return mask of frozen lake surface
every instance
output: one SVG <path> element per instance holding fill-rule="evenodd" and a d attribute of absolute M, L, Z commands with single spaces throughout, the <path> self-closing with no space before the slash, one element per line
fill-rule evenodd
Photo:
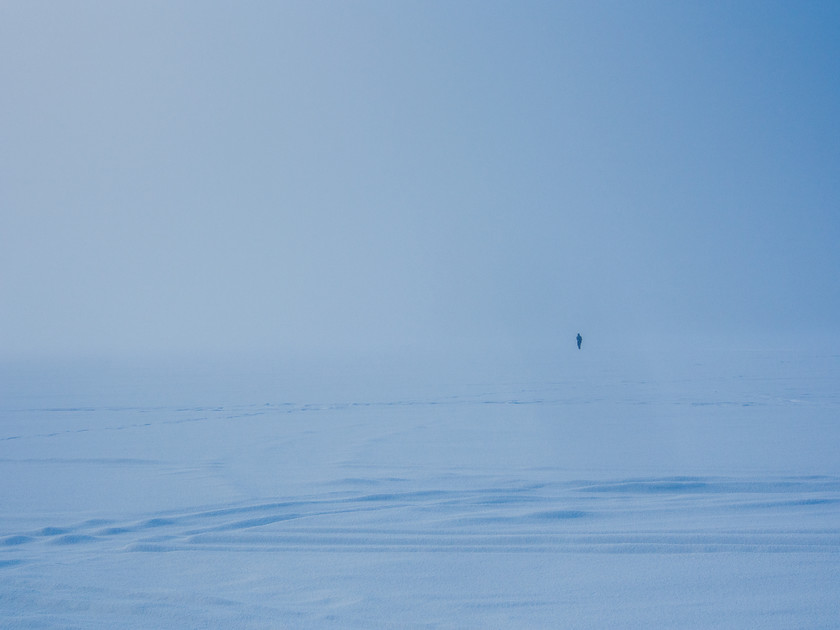
<path fill-rule="evenodd" d="M 840 354 L 835 346 L 804 350 L 670 350 L 612 353 L 596 348 L 533 358 L 464 360 L 276 362 L 211 367 L 201 362 L 178 365 L 5 365 L 0 410 L 0 626 L 11 628 L 835 628 L 840 612 Z"/>

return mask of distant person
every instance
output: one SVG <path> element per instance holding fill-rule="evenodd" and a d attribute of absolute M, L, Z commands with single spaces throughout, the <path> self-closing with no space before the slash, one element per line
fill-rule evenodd
<path fill-rule="evenodd" d="M 582 339 L 582 337 L 579 332 L 576 337 L 577 345 L 578 349 L 581 349 Z"/>

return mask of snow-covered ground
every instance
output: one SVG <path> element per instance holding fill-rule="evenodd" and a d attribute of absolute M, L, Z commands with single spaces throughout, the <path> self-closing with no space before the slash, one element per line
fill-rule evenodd
<path fill-rule="evenodd" d="M 451 360 L 262 363 L 244 367 L 64 365 L 3 367 L 0 426 L 0 627 L 17 628 L 836 628 L 840 617 L 840 354 L 835 347 L 797 350 L 666 349 L 618 353 L 591 346 L 528 359 Z"/>

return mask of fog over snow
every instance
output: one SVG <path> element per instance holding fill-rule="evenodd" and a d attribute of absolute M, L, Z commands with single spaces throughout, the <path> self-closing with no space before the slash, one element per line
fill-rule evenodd
<path fill-rule="evenodd" d="M 827 628 L 836 625 L 840 578 L 840 280 L 840 5 L 833 2 L 520 2 L 36 2 L 0 4 L 0 620 L 9 628 L 638 628 Z"/>
<path fill-rule="evenodd" d="M 253 2 L 244 7 L 224 2 L 6 2 L 0 10 L 1 137 L 0 346 L 9 357 L 234 352 L 411 344 L 445 346 L 454 339 L 485 345 L 504 340 L 556 343 L 582 329 L 598 337 L 644 332 L 791 334 L 836 327 L 838 307 L 838 52 L 836 3 L 740 3 L 486 2 Z"/>

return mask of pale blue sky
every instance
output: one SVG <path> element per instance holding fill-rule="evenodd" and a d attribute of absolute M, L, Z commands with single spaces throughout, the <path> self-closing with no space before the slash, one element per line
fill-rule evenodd
<path fill-rule="evenodd" d="M 0 3 L 0 354 L 14 356 L 237 351 L 439 343 L 468 339 L 480 344 L 525 340 L 568 344 L 579 329 L 589 338 L 655 331 L 715 334 L 836 330 L 840 317 L 840 2 L 169 2 L 25 2 Z"/>

